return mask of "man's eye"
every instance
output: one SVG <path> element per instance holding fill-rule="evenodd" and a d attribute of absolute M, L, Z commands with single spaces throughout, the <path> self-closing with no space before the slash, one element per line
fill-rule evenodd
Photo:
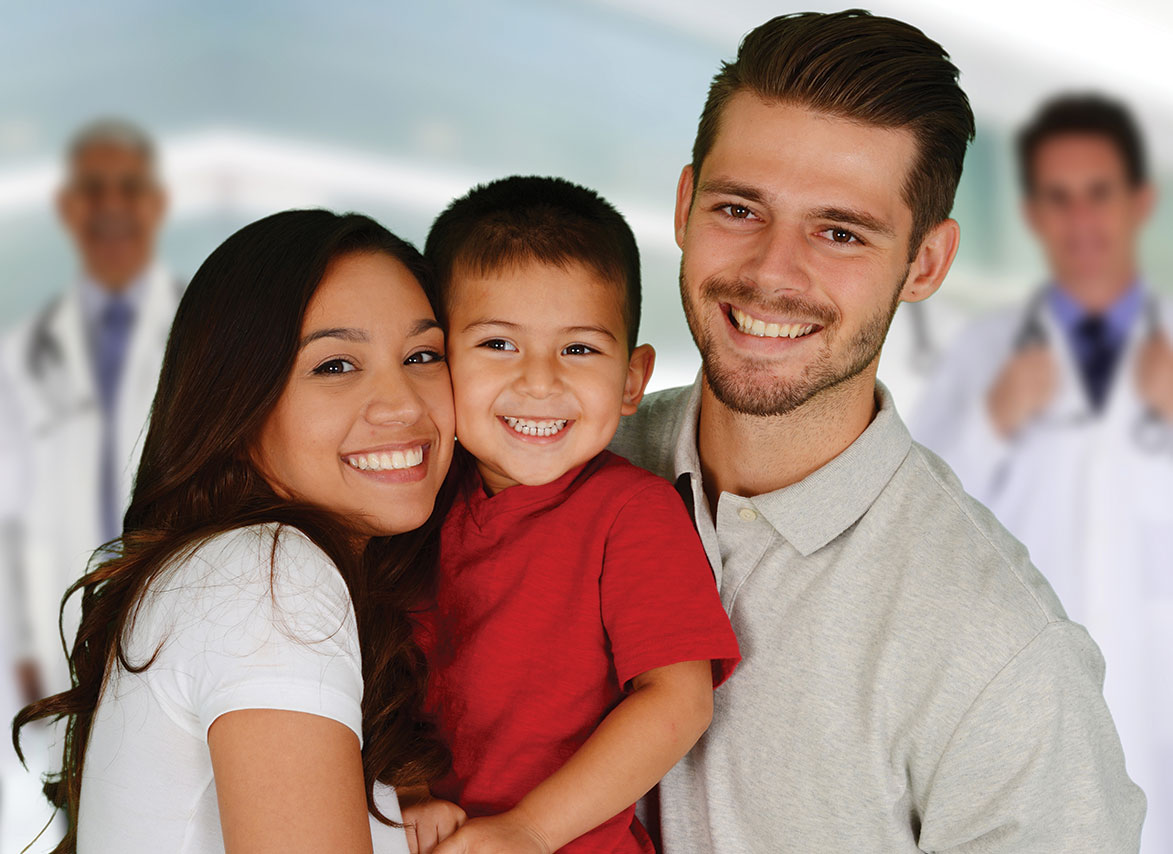
<path fill-rule="evenodd" d="M 821 233 L 834 243 L 844 244 L 861 243 L 859 239 L 854 233 L 842 228 L 830 228 L 825 230 Z"/>
<path fill-rule="evenodd" d="M 443 361 L 445 358 L 444 354 L 434 350 L 423 350 L 412 354 L 405 360 L 404 364 L 425 364 L 439 362 Z"/>
<path fill-rule="evenodd" d="M 562 354 L 565 355 L 588 355 L 598 352 L 597 350 L 587 345 L 577 343 L 569 345 L 563 349 Z"/>
<path fill-rule="evenodd" d="M 328 375 L 349 373 L 357 370 L 354 364 L 346 359 L 336 358 L 325 362 L 315 368 L 312 373 L 319 375 Z"/>
<path fill-rule="evenodd" d="M 490 349 L 503 352 L 513 351 L 517 350 L 516 346 L 510 342 L 503 339 L 492 339 L 483 342 L 480 346 Z"/>
<path fill-rule="evenodd" d="M 725 204 L 718 209 L 725 212 L 730 217 L 736 219 L 747 219 L 753 216 L 753 212 L 746 206 L 738 204 Z"/>

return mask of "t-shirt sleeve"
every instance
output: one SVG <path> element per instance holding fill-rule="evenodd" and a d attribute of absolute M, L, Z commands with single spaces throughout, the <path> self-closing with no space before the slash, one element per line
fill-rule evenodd
<path fill-rule="evenodd" d="M 338 570 L 322 550 L 294 529 L 249 528 L 212 541 L 188 560 L 200 564 L 184 572 L 182 598 L 187 614 L 175 622 L 162 664 L 183 667 L 188 706 L 198 724 L 198 735 L 204 738 L 213 721 L 227 712 L 245 709 L 268 709 L 304 712 L 340 721 L 362 739 L 361 707 L 363 686 L 357 628 L 348 590 Z"/>
<path fill-rule="evenodd" d="M 647 670 L 686 661 L 712 660 L 715 687 L 729 677 L 740 658 L 737 641 L 722 605 L 705 552 L 681 498 L 667 481 L 649 479 L 648 486 L 637 491 L 620 509 L 607 537 L 601 583 L 601 601 L 604 621 L 620 686 Z"/>
<path fill-rule="evenodd" d="M 968 710 L 951 739 L 928 790 L 923 809 L 919 848 L 939 852 L 1137 852 L 1145 805 L 1144 795 L 1126 774 L 1121 744 L 1102 695 L 1103 663 L 1097 648 L 1082 627 L 1063 621 L 1049 624 L 990 682 Z"/>

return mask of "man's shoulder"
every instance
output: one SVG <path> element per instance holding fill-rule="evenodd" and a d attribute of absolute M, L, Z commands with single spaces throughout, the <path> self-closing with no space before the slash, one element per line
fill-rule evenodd
<path fill-rule="evenodd" d="M 986 507 L 967 493 L 948 464 L 926 447 L 914 442 L 909 454 L 894 480 L 899 480 L 900 507 L 893 506 L 888 512 L 902 517 L 903 524 L 931 535 L 905 538 L 909 548 L 919 551 L 914 562 L 932 576 L 933 586 L 927 591 L 943 614 L 969 614 L 971 619 L 980 616 L 994 633 L 1003 632 L 1007 636 L 1031 637 L 1052 622 L 1066 622 L 1067 616 L 1048 582 L 1032 563 L 1027 548 L 1008 531 Z"/>
<path fill-rule="evenodd" d="M 635 465 L 662 477 L 671 477 L 676 440 L 679 433 L 693 386 L 682 386 L 652 393 L 645 397 L 636 413 L 622 418 L 618 429 L 607 450 L 625 458 Z"/>

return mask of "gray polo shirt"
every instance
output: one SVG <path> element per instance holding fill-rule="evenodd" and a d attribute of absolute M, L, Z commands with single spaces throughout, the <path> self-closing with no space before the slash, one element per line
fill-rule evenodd
<path fill-rule="evenodd" d="M 842 454 L 797 484 L 757 497 L 721 494 L 714 520 L 704 495 L 696 442 L 700 382 L 652 395 L 623 424 L 610 449 L 677 484 L 692 510 L 744 656 L 738 671 L 716 693 L 713 725 L 697 746 L 661 782 L 661 825 L 665 854 L 693 852 L 1136 852 L 1145 808 L 1144 794 L 1127 777 L 1119 739 L 1102 697 L 1103 659 L 1085 629 L 1067 620 L 1059 602 L 1022 547 L 983 506 L 967 496 L 946 464 L 912 440 L 885 388 L 877 386 L 878 414 L 865 432 Z"/>

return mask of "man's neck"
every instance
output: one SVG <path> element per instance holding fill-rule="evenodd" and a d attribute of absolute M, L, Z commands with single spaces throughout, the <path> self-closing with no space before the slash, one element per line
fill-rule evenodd
<path fill-rule="evenodd" d="M 1090 314 L 1101 314 L 1107 311 L 1123 297 L 1137 280 L 1136 266 L 1130 265 L 1127 269 L 1105 276 L 1084 278 L 1072 276 L 1057 278 L 1058 286 L 1074 301 Z"/>
<path fill-rule="evenodd" d="M 718 498 L 723 491 L 750 497 L 770 492 L 799 482 L 841 454 L 865 431 L 876 413 L 875 394 L 876 363 L 856 377 L 819 394 L 789 413 L 775 416 L 752 416 L 733 412 L 716 398 L 706 380 L 702 380 L 702 391 L 698 429 L 698 450 L 707 499 L 714 514 Z"/>

